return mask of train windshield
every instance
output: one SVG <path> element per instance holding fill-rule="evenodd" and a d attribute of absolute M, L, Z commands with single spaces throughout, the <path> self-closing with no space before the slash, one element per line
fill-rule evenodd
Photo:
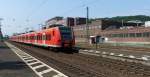
<path fill-rule="evenodd" d="M 61 35 L 63 40 L 68 40 L 72 39 L 72 32 L 71 28 L 67 27 L 59 27 Z"/>

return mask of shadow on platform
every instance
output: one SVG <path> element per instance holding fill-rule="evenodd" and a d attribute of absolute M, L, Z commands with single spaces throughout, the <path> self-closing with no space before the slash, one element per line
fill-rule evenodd
<path fill-rule="evenodd" d="M 9 48 L 5 43 L 0 41 L 0 49 L 9 49 Z"/>
<path fill-rule="evenodd" d="M 26 65 L 24 62 L 18 61 L 12 61 L 6 62 L 0 61 L 0 70 L 14 70 L 23 69 L 27 66 Z"/>
<path fill-rule="evenodd" d="M 0 49 L 9 49 L 9 47 L 5 46 L 0 46 Z"/>

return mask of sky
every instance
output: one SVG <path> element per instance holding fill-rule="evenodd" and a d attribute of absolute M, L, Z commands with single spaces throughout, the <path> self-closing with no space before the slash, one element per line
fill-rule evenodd
<path fill-rule="evenodd" d="M 146 15 L 150 16 L 150 0 L 0 0 L 0 18 L 2 18 L 2 31 L 3 35 L 11 35 L 14 33 L 19 33 L 24 32 L 28 29 L 27 28 L 36 30 L 40 29 L 39 24 L 44 24 L 45 21 L 56 16 L 71 17 L 86 17 L 86 8 L 88 5 L 89 9 L 89 16 L 90 18 L 109 17 L 120 16 L 139 15 Z"/>

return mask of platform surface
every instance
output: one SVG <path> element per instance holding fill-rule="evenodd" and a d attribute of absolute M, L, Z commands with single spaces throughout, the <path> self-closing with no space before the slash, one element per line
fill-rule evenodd
<path fill-rule="evenodd" d="M 23 62 L 8 46 L 3 42 L 0 42 L 0 77 L 39 77 Z"/>

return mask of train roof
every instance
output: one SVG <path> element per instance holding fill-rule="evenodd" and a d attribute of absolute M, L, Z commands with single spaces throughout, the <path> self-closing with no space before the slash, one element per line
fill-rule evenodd
<path fill-rule="evenodd" d="M 13 35 L 16 36 L 24 36 L 29 35 L 30 37 L 31 34 L 40 33 L 47 32 L 52 29 L 57 28 L 61 27 L 59 28 L 64 27 L 69 27 L 67 26 L 62 25 L 56 24 L 58 25 L 52 25 L 54 26 L 43 30 L 30 32 L 26 33 L 21 33 L 17 35 Z"/>

